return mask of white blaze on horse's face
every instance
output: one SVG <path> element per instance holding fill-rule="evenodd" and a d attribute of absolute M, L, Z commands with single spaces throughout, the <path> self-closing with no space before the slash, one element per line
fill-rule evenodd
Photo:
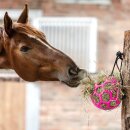
<path fill-rule="evenodd" d="M 53 47 L 48 44 L 47 44 L 39 38 L 35 36 L 28 34 L 27 36 L 32 39 L 35 39 L 46 46 L 47 48 L 52 50 L 55 51 L 55 49 Z"/>
<path fill-rule="evenodd" d="M 52 81 L 59 80 L 63 82 L 72 87 L 76 87 L 79 83 L 82 78 L 84 71 L 79 69 L 73 61 L 73 60 L 66 55 L 60 51 L 51 46 L 47 41 L 46 37 L 45 37 L 44 33 L 41 32 L 32 27 L 27 24 L 28 15 L 27 6 L 25 6 L 25 8 L 22 13 L 17 23 L 13 23 L 11 19 L 6 12 L 4 19 L 4 27 L 5 31 L 3 47 L 5 51 L 9 66 L 7 67 L 14 69 L 20 77 L 21 77 L 25 80 L 30 81 L 36 81 L 41 80 Z"/>

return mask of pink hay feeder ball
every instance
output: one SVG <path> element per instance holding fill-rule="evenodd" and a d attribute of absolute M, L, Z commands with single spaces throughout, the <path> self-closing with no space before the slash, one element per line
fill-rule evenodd
<path fill-rule="evenodd" d="M 121 86 L 120 82 L 115 78 L 116 77 L 111 76 L 107 78 L 106 77 L 105 81 L 100 84 L 95 84 L 94 87 L 93 91 L 90 97 L 91 97 L 91 99 L 93 103 L 97 108 L 105 110 L 111 110 L 119 106 L 121 102 L 121 97 L 122 97 L 120 85 Z"/>

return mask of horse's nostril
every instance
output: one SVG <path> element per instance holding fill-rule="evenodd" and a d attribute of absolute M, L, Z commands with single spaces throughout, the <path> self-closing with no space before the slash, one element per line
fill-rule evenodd
<path fill-rule="evenodd" d="M 69 68 L 68 72 L 70 76 L 74 76 L 78 75 L 78 69 L 76 68 L 77 69 L 73 68 Z"/>

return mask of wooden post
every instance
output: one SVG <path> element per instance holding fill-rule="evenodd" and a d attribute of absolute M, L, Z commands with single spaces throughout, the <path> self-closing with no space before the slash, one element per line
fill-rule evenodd
<path fill-rule="evenodd" d="M 123 53 L 124 53 L 123 68 L 123 75 L 124 85 L 124 89 L 126 94 L 126 98 L 124 100 L 123 98 L 122 105 L 122 130 L 130 130 L 130 31 L 126 31 L 125 33 L 124 44 Z"/>

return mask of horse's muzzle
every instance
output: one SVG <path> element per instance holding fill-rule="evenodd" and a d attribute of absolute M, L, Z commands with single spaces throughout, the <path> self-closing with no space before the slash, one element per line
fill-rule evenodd
<path fill-rule="evenodd" d="M 78 73 L 76 73 L 78 74 L 72 77 L 67 81 L 61 81 L 70 87 L 78 87 L 80 83 L 80 82 L 83 78 L 87 77 L 88 74 L 86 70 L 80 69 Z"/>

